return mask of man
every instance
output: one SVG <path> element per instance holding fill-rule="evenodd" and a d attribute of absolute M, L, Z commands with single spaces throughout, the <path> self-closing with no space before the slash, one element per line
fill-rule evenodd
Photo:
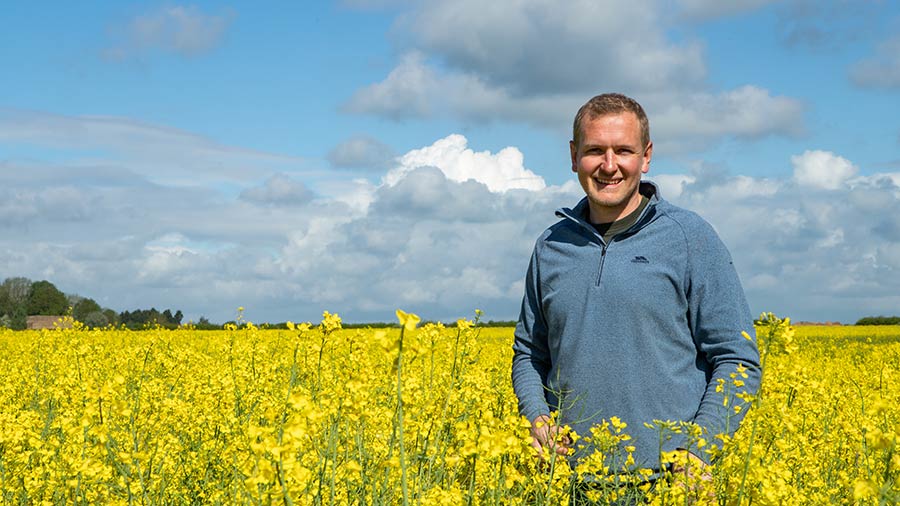
<path fill-rule="evenodd" d="M 589 427 L 616 417 L 626 424 L 631 439 L 620 444 L 621 459 L 608 472 L 645 468 L 658 472 L 666 466 L 660 454 L 675 451 L 702 466 L 710 459 L 685 432 L 660 436 L 659 429 L 645 426 L 655 420 L 693 422 L 703 429 L 702 439 L 716 444 L 715 434 L 734 432 L 747 407 L 735 413 L 734 406 L 744 404 L 732 396 L 740 390 L 754 395 L 760 382 L 759 355 L 755 343 L 741 334 L 753 332 L 752 318 L 730 255 L 710 225 L 697 215 L 664 201 L 655 185 L 640 179 L 649 169 L 653 151 L 647 116 L 638 102 L 617 93 L 594 97 L 576 113 L 570 145 L 572 167 L 586 195 L 574 208 L 556 211 L 561 220 L 546 230 L 536 242 L 526 278 L 525 294 L 515 336 L 512 380 L 521 413 L 532 423 L 533 446 L 545 455 L 555 451 L 576 463 L 593 451 L 591 444 L 566 439 L 553 441 L 559 427 L 568 426 L 582 438 L 591 435 Z M 733 374 L 740 369 L 740 381 L 735 385 Z M 559 420 L 552 424 L 550 414 L 555 412 Z M 623 457 L 630 449 L 633 462 Z"/>

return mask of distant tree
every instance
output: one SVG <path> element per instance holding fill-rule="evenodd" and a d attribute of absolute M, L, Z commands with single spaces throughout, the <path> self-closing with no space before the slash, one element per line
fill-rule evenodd
<path fill-rule="evenodd" d="M 82 298 L 73 305 L 72 317 L 76 320 L 87 324 L 86 317 L 92 313 L 99 313 L 103 310 L 98 303 L 92 299 L 88 298 Z M 100 326 L 104 326 L 107 324 L 105 323 Z M 104 318 L 106 321 L 106 317 L 104 314 Z"/>
<path fill-rule="evenodd" d="M 11 317 L 7 314 L 3 314 L 1 315 L 0 316 L 0 327 L 7 328 L 11 328 L 12 322 L 12 321 Z"/>
<path fill-rule="evenodd" d="M 900 325 L 900 316 L 868 316 L 860 319 L 856 322 L 856 325 Z"/>
<path fill-rule="evenodd" d="M 26 309 L 24 305 L 19 305 L 13 309 L 10 315 L 11 323 L 10 328 L 14 330 L 25 330 L 27 326 L 27 314 Z"/>
<path fill-rule="evenodd" d="M 106 315 L 102 311 L 98 310 L 89 313 L 85 315 L 83 320 L 79 320 L 89 327 L 92 328 L 104 327 L 108 325 L 109 321 Z"/>
<path fill-rule="evenodd" d="M 201 316 L 198 321 L 194 326 L 196 329 L 203 330 L 217 330 L 222 328 L 222 326 L 209 322 L 211 321 L 204 316 Z"/>
<path fill-rule="evenodd" d="M 101 311 L 106 317 L 108 324 L 117 325 L 119 322 L 118 315 L 115 311 L 111 309 L 106 308 Z"/>
<path fill-rule="evenodd" d="M 155 307 L 148 310 L 138 309 L 131 311 L 124 311 L 120 313 L 118 319 L 120 323 L 125 325 L 131 329 L 139 329 L 159 325 L 168 328 L 174 328 L 178 326 L 182 317 L 180 309 L 173 315 L 170 309 L 166 309 L 161 313 Z"/>
<path fill-rule="evenodd" d="M 27 307 L 27 315 L 62 315 L 67 313 L 68 309 L 68 300 L 65 294 L 59 290 L 50 281 L 42 280 L 32 284 L 31 291 L 28 298 Z"/>
<path fill-rule="evenodd" d="M 11 322 L 19 308 L 25 309 L 31 289 L 32 283 L 29 279 L 22 277 L 15 277 L 11 278 L 6 278 L 0 286 L 0 316 L 7 316 Z"/>
<path fill-rule="evenodd" d="M 32 281 L 24 277 L 13 277 L 11 278 L 6 278 L 0 288 L 6 295 L 10 303 L 14 305 L 23 305 L 27 303 L 33 285 Z"/>

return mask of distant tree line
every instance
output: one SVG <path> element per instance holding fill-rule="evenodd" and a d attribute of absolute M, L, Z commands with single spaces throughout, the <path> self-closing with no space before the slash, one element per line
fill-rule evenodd
<path fill-rule="evenodd" d="M 183 318 L 183 313 L 179 309 L 174 313 L 169 309 L 160 312 L 156 309 L 127 311 L 120 313 L 108 308 L 101 307 L 95 300 L 77 295 L 66 295 L 52 283 L 46 280 L 34 281 L 24 277 L 11 277 L 5 279 L 0 286 L 0 327 L 22 330 L 26 328 L 28 316 L 40 315 L 57 316 L 70 315 L 76 320 L 91 328 L 124 325 L 129 328 L 136 329 L 158 325 L 169 328 L 174 328 L 180 325 Z"/>
<path fill-rule="evenodd" d="M 161 312 L 155 308 L 118 312 L 111 309 L 101 307 L 95 300 L 77 295 L 68 295 L 57 289 L 54 284 L 47 280 L 33 281 L 24 277 L 11 277 L 5 279 L 0 286 L 0 326 L 17 330 L 26 329 L 28 316 L 39 315 L 59 316 L 70 315 L 76 320 L 91 328 L 122 325 L 130 329 L 139 329 L 158 326 L 169 328 L 175 328 L 182 325 L 183 311 L 166 309 Z M 399 326 L 397 322 L 345 323 L 343 328 L 393 328 Z M 856 323 L 860 325 L 887 324 L 900 324 L 900 317 L 867 317 Z M 201 316 L 198 322 L 191 322 L 192 327 L 199 330 L 221 330 L 223 325 L 210 322 L 206 317 Z M 479 321 L 477 326 L 488 327 L 515 327 L 516 321 L 491 321 Z M 257 326 L 263 328 L 274 328 L 287 329 L 286 322 L 280 323 L 264 323 Z M 232 321 L 226 323 L 241 327 L 245 324 Z M 456 321 L 444 324 L 448 327 L 456 327 Z M 871 323 L 867 320 L 879 320 Z M 429 322 L 423 320 L 422 325 Z"/>
<path fill-rule="evenodd" d="M 856 325 L 900 325 L 900 316 L 868 316 L 860 319 L 856 322 Z"/>
<path fill-rule="evenodd" d="M 182 311 L 178 310 L 173 314 L 169 308 L 160 313 L 155 307 L 148 310 L 137 309 L 133 311 L 125 311 L 119 314 L 119 322 L 129 328 L 134 329 L 144 328 L 150 326 L 160 326 L 168 328 L 176 328 L 181 325 L 183 317 Z"/>

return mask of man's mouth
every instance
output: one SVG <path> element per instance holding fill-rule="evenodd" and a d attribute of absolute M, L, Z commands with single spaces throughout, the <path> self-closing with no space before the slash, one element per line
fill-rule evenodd
<path fill-rule="evenodd" d="M 605 186 L 615 186 L 622 182 L 623 180 L 622 178 L 608 179 L 593 178 L 599 184 Z"/>

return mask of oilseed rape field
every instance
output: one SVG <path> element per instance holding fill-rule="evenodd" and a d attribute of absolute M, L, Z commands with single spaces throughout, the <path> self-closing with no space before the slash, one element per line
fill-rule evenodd
<path fill-rule="evenodd" d="M 565 458 L 539 458 L 530 444 L 527 423 L 518 416 L 510 379 L 513 328 L 481 327 L 476 320 L 461 320 L 454 326 L 419 324 L 417 316 L 398 311 L 399 326 L 388 329 L 343 329 L 338 315 L 325 313 L 320 323 L 292 325 L 286 330 L 260 329 L 250 323 L 217 331 L 148 329 L 143 331 L 75 328 L 16 332 L 0 328 L 0 492 L 3 504 L 418 504 L 568 504 L 573 485 L 592 480 L 586 496 L 597 503 L 770 505 L 797 504 L 897 504 L 900 500 L 900 329 L 896 326 L 850 327 L 796 327 L 772 314 L 762 315 L 755 335 L 763 360 L 763 386 L 755 397 L 741 392 L 741 371 L 720 388 L 734 392 L 732 410 L 750 409 L 735 438 L 699 433 L 690 424 L 648 419 L 663 437 L 676 431 L 691 434 L 695 450 L 714 458 L 711 478 L 695 473 L 664 473 L 648 481 L 649 472 L 628 466 L 629 427 L 614 417 L 599 421 L 592 434 L 567 436 L 593 439 L 598 453 L 572 469 Z"/>

